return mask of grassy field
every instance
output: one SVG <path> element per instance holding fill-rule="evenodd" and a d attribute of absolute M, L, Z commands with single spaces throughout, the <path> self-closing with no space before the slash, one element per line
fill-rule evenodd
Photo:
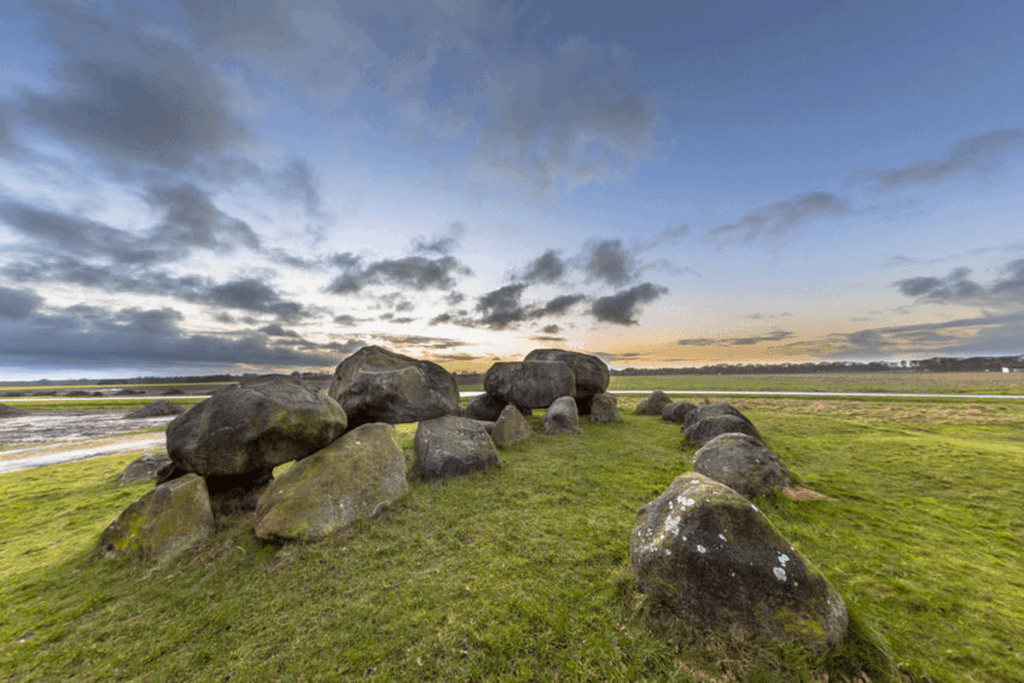
<path fill-rule="evenodd" d="M 899 393 L 984 394 L 1024 394 L 1024 373 L 952 373 L 884 372 L 875 373 L 862 372 L 856 373 L 784 374 L 763 374 L 707 376 L 699 375 L 613 376 L 609 390 L 635 390 L 750 391 L 855 392 Z"/>
<path fill-rule="evenodd" d="M 1024 669 L 1024 522 L 1018 512 L 1024 489 L 1024 411 L 1018 402 L 752 399 L 732 401 L 747 413 L 802 483 L 836 499 L 796 502 L 784 498 L 758 501 L 776 526 L 823 571 L 846 599 L 855 623 L 849 645 L 826 656 L 752 642 L 732 644 L 687 634 L 637 591 L 629 569 L 628 543 L 637 508 L 661 493 L 674 477 L 690 468 L 693 449 L 682 444 L 678 427 L 629 414 L 622 425 L 586 425 L 580 436 L 536 438 L 501 453 L 502 469 L 428 485 L 412 479 L 409 495 L 379 518 L 358 524 L 349 533 L 317 543 L 279 547 L 259 544 L 244 520 L 227 521 L 216 537 L 177 562 L 154 568 L 91 557 L 98 533 L 149 486 L 118 487 L 115 477 L 133 456 L 116 456 L 0 476 L 0 680 L 293 680 L 724 681 L 925 680 L 986 683 L 1021 680 Z M 413 426 L 403 426 L 403 445 L 411 453 Z"/>

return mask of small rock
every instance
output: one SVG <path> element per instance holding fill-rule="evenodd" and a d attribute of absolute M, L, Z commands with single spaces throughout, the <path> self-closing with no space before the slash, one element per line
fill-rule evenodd
<path fill-rule="evenodd" d="M 641 400 L 636 407 L 635 414 L 640 415 L 653 415 L 660 416 L 665 406 L 672 403 L 672 399 L 661 390 L 656 390 Z"/>
<path fill-rule="evenodd" d="M 533 433 L 532 427 L 522 414 L 515 406 L 508 404 L 501 412 L 490 433 L 492 440 L 496 446 L 503 448 L 510 446 L 530 438 Z"/>
<path fill-rule="evenodd" d="M 579 414 L 575 400 L 569 396 L 563 396 L 553 402 L 546 412 L 541 432 L 548 435 L 577 433 L 581 431 L 579 427 Z"/>
<path fill-rule="evenodd" d="M 420 422 L 414 440 L 414 451 L 413 468 L 422 480 L 459 476 L 474 471 L 484 470 L 493 466 L 501 466 L 494 443 L 480 422 L 470 418 L 447 416 L 436 419 Z"/>

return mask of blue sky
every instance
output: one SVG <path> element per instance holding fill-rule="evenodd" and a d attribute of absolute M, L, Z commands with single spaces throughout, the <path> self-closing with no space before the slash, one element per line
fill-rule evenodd
<path fill-rule="evenodd" d="M 0 378 L 23 379 L 329 369 L 362 345 L 379 344 L 456 369 L 480 368 L 550 345 L 601 354 L 613 367 L 1022 354 L 1024 338 L 1024 4 L 1013 2 L 813 1 L 570 2 L 241 0 L 5 2 L 0 20 Z"/>

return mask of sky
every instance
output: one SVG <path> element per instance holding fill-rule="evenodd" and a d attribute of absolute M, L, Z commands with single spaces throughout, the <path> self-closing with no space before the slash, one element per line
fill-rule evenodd
<path fill-rule="evenodd" d="M 361 346 L 376 344 L 456 370 L 483 370 L 496 360 L 517 360 L 533 348 L 563 348 L 597 354 L 615 368 L 1024 354 L 1024 3 L 998 0 L 674 0 L 513 2 L 461 0 L 351 2 L 335 0 L 13 0 L 0 5 L 0 379 L 123 377 L 252 372 L 328 371 Z"/>

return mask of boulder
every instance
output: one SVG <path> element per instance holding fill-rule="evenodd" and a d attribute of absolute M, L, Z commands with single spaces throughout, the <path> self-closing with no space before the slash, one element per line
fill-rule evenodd
<path fill-rule="evenodd" d="M 761 435 L 751 422 L 745 418 L 729 414 L 724 415 L 714 415 L 692 423 L 683 428 L 685 438 L 690 442 L 698 446 L 703 446 L 715 437 L 728 433 L 737 432 L 749 435 L 760 441 Z"/>
<path fill-rule="evenodd" d="M 717 402 L 694 407 L 696 408 L 686 413 L 683 424 L 687 427 L 700 420 L 710 417 L 725 415 L 732 415 L 749 421 L 747 417 L 739 410 L 727 402 Z"/>
<path fill-rule="evenodd" d="M 469 418 L 446 416 L 419 423 L 414 440 L 414 451 L 413 468 L 422 480 L 458 476 L 493 466 L 501 466 L 494 443 L 480 422 Z"/>
<path fill-rule="evenodd" d="M 382 423 L 371 423 L 357 427 L 323 449 L 291 466 L 266 489 L 256 507 L 255 532 L 260 539 L 274 542 L 319 539 L 342 529 L 359 519 L 373 517 L 382 509 L 398 500 L 408 490 L 405 458 L 401 448 L 398 434 L 393 426 Z"/>
<path fill-rule="evenodd" d="M 687 415 L 697 408 L 695 404 L 685 401 L 678 401 L 666 405 L 662 410 L 661 416 L 663 421 L 678 424 L 684 424 Z"/>
<path fill-rule="evenodd" d="M 0 403 L 0 418 L 17 417 L 28 415 L 28 411 L 23 410 L 19 408 L 5 404 Z"/>
<path fill-rule="evenodd" d="M 523 361 L 521 362 L 500 362 L 493 364 L 484 376 L 484 387 L 486 392 L 496 398 L 526 409 L 535 409 L 547 408 L 560 396 L 576 396 L 575 376 L 568 365 L 559 361 Z"/>
<path fill-rule="evenodd" d="M 270 375 L 240 386 L 236 385 L 220 391 L 172 420 L 167 429 L 167 453 L 180 469 L 206 476 L 240 475 L 257 471 L 272 470 L 274 466 L 306 457 L 338 438 L 347 429 L 346 415 L 337 402 L 321 391 L 313 391 L 296 378 L 283 375 Z"/>
<path fill-rule="evenodd" d="M 470 400 L 463 413 L 463 417 L 492 422 L 498 420 L 503 410 L 509 404 L 503 400 L 486 393 L 481 393 Z"/>
<path fill-rule="evenodd" d="M 137 419 L 153 417 L 173 416 L 181 414 L 185 412 L 186 408 L 178 403 L 166 400 L 158 400 L 139 409 L 127 414 L 124 419 Z"/>
<path fill-rule="evenodd" d="M 665 406 L 672 404 L 672 399 L 661 390 L 655 390 L 639 402 L 634 413 L 638 415 L 653 415 L 660 416 Z"/>
<path fill-rule="evenodd" d="M 581 431 L 579 427 L 579 415 L 576 403 L 572 397 L 565 396 L 555 400 L 546 411 L 542 428 L 542 432 L 548 435 L 577 433 Z"/>
<path fill-rule="evenodd" d="M 758 439 L 743 433 L 726 433 L 711 439 L 694 454 L 693 465 L 695 471 L 729 487 L 745 497 L 765 496 L 784 487 L 792 486 L 792 479 L 787 467 L 781 462 L 776 453 L 769 449 Z"/>
<path fill-rule="evenodd" d="M 503 448 L 510 446 L 530 438 L 533 434 L 533 430 L 528 421 L 515 406 L 508 404 L 502 411 L 498 419 L 489 432 L 493 442 L 497 446 Z"/>
<path fill-rule="evenodd" d="M 214 519 L 204 480 L 193 473 L 154 488 L 130 505 L 100 534 L 99 551 L 104 557 L 135 556 L 147 563 L 161 563 L 179 555 L 214 532 Z"/>
<path fill-rule="evenodd" d="M 337 366 L 329 391 L 330 396 L 337 400 L 344 410 L 352 427 L 377 422 L 393 424 L 418 422 L 448 415 L 458 414 L 461 410 L 458 387 L 455 377 L 439 365 L 398 354 L 378 346 L 367 346 L 351 355 Z"/>
<path fill-rule="evenodd" d="M 679 476 L 662 495 L 639 510 L 630 543 L 630 559 L 641 591 L 660 600 L 692 627 L 740 637 L 761 636 L 777 642 L 796 641 L 818 650 L 840 643 L 847 631 L 848 617 L 844 600 L 822 575 L 772 525 L 758 509 L 732 489 L 694 472 Z"/>
<path fill-rule="evenodd" d="M 164 450 L 146 453 L 130 463 L 120 474 L 118 480 L 121 485 L 128 485 L 147 481 L 156 480 L 160 469 L 172 462 Z"/>
<path fill-rule="evenodd" d="M 591 397 L 591 409 L 589 415 L 587 415 L 587 420 L 597 423 L 617 423 L 623 421 L 617 407 L 617 399 L 613 394 L 605 393 L 601 393 Z"/>
<path fill-rule="evenodd" d="M 608 366 L 597 356 L 577 352 L 555 349 L 535 349 L 525 356 L 524 361 L 557 361 L 565 363 L 574 372 L 576 390 L 575 397 L 582 398 L 596 395 L 606 391 L 610 382 L 610 376 Z"/>

